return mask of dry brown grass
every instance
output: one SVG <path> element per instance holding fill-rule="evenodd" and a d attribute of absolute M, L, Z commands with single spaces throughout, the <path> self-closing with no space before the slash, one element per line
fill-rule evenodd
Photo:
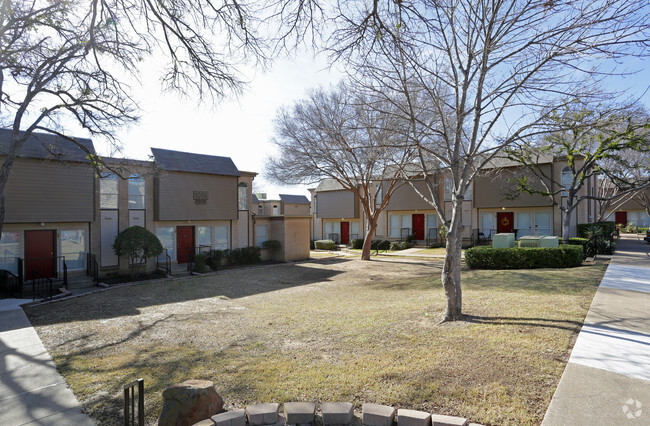
<path fill-rule="evenodd" d="M 143 283 L 29 309 L 27 313 L 57 365 L 88 412 L 100 425 L 121 423 L 121 386 L 140 376 L 145 379 L 147 422 L 154 423 L 162 405 L 161 391 L 170 384 L 193 378 L 212 380 L 228 405 L 237 407 L 256 402 L 348 400 L 359 406 L 368 401 L 463 416 L 485 424 L 539 424 L 564 368 L 570 350 L 604 270 L 603 264 L 570 270 L 471 271 L 463 272 L 466 321 L 436 326 L 444 305 L 438 270 L 430 260 L 394 259 L 383 258 L 367 262 L 354 259 L 335 258 L 303 263 L 225 272 L 199 278 Z"/>

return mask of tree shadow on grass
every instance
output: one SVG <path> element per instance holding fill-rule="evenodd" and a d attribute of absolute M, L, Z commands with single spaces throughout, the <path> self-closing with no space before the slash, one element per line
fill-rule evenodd
<path fill-rule="evenodd" d="M 538 317 L 519 317 L 497 316 L 488 316 L 464 315 L 463 320 L 470 323 L 493 325 L 504 325 L 527 326 L 547 328 L 553 328 L 577 332 L 579 331 L 583 324 L 582 322 L 562 319 L 554 319 Z"/>

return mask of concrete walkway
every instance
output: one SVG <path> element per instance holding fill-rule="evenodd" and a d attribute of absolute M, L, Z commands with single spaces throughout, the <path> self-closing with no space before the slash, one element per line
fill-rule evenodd
<path fill-rule="evenodd" d="M 50 355 L 19 305 L 32 300 L 6 299 L 0 301 L 0 425 L 94 425 L 89 417 L 81 412 L 79 403 L 72 391 L 68 388 L 64 379 L 58 372 Z"/>
<path fill-rule="evenodd" d="M 597 425 L 650 424 L 650 245 L 635 235 L 621 235 L 616 251 L 596 293 L 567 365 L 542 424 L 546 426 L 561 425 Z"/>

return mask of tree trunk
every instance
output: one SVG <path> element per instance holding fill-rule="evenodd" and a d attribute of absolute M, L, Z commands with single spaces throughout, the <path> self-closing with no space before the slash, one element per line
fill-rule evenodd
<path fill-rule="evenodd" d="M 570 235 L 570 223 L 572 212 L 573 209 L 568 206 L 567 207 L 567 208 L 563 216 L 564 216 L 564 220 L 562 230 L 562 239 L 564 243 L 567 243 L 569 239 Z"/>
<path fill-rule="evenodd" d="M 374 237 L 377 225 L 376 221 L 371 222 L 369 220 L 368 229 L 364 238 L 364 241 L 362 249 L 361 260 L 370 260 L 371 245 L 373 237 Z"/>
<path fill-rule="evenodd" d="M 462 319 L 462 302 L 461 279 L 460 274 L 461 264 L 462 231 L 455 227 L 451 227 L 451 230 L 447 233 L 446 240 L 446 254 L 442 271 L 441 279 L 447 301 L 446 310 L 442 322 L 454 321 Z"/>

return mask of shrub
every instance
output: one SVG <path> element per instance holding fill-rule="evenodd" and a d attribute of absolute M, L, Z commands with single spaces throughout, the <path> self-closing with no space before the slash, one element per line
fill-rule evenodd
<path fill-rule="evenodd" d="M 197 254 L 194 256 L 194 260 L 193 271 L 196 272 L 201 273 L 206 272 L 207 268 L 207 258 L 206 254 L 200 253 L 202 254 Z"/>
<path fill-rule="evenodd" d="M 132 226 L 119 233 L 115 239 L 113 246 L 114 253 L 119 256 L 125 255 L 129 257 L 130 262 L 134 267 L 136 276 L 138 276 L 140 265 L 144 263 L 148 257 L 158 257 L 163 251 L 162 245 L 158 238 L 151 231 L 139 226 Z"/>
<path fill-rule="evenodd" d="M 470 248 L 465 251 L 465 258 L 467 266 L 473 269 L 522 269 L 545 268 L 563 268 L 581 266 L 583 259 L 583 249 L 581 245 L 561 245 L 560 247 L 554 248 L 495 248 L 488 246 L 478 246 Z"/>
<path fill-rule="evenodd" d="M 363 247 L 364 240 L 362 239 L 353 239 L 351 242 L 351 248 L 354 249 L 362 249 Z"/>
<path fill-rule="evenodd" d="M 415 242 L 416 240 L 414 235 L 407 235 L 405 239 L 405 242 L 410 243 Z"/>
<path fill-rule="evenodd" d="M 230 264 L 235 265 L 241 265 L 252 264 L 261 262 L 261 256 L 260 258 L 261 249 L 258 247 L 246 247 L 230 250 L 225 252 L 228 258 Z"/>
<path fill-rule="evenodd" d="M 209 265 L 212 270 L 218 270 L 222 265 L 222 263 L 225 257 L 224 252 L 225 251 L 219 250 L 213 250 L 210 252 L 209 259 Z"/>
<path fill-rule="evenodd" d="M 647 232 L 650 228 L 646 227 L 638 227 L 637 229 L 637 233 L 642 234 L 646 234 Z"/>
<path fill-rule="evenodd" d="M 609 237 L 616 229 L 616 224 L 613 222 L 597 222 L 592 224 L 588 223 L 578 224 L 577 227 L 577 235 L 582 238 L 586 238 L 589 230 L 595 225 L 602 227 L 604 236 Z"/>
<path fill-rule="evenodd" d="M 386 240 L 373 240 L 371 243 L 371 250 L 380 251 L 386 251 L 390 249 L 391 243 L 390 241 Z"/>
<path fill-rule="evenodd" d="M 398 251 L 410 248 L 411 246 L 410 242 L 405 241 L 403 242 L 392 242 L 389 247 L 391 251 Z"/>
<path fill-rule="evenodd" d="M 314 242 L 315 248 L 315 249 L 326 250 L 335 250 L 336 248 L 336 243 L 332 240 L 318 240 Z"/>

